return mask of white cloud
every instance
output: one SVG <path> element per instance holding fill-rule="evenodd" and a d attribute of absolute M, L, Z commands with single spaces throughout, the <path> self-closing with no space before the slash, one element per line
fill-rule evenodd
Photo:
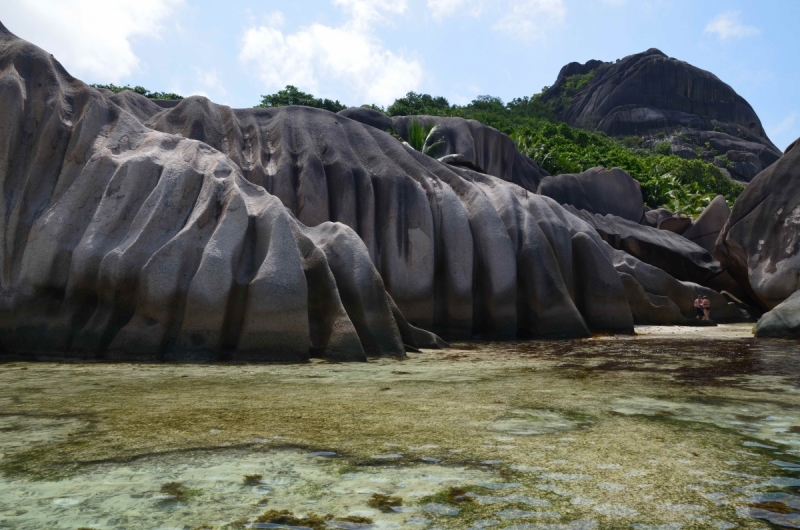
<path fill-rule="evenodd" d="M 726 40 L 732 38 L 741 38 L 759 34 L 760 30 L 753 26 L 747 26 L 740 21 L 740 13 L 731 11 L 720 14 L 709 22 L 705 28 L 706 33 L 716 34 L 720 40 Z"/>
<path fill-rule="evenodd" d="M 485 0 L 427 0 L 427 10 L 435 20 L 440 20 L 453 15 L 464 15 L 476 17 L 488 13 L 499 17 L 492 27 L 495 30 L 509 35 L 513 38 L 523 40 L 541 40 L 544 36 L 544 30 L 550 28 L 555 24 L 560 24 L 565 18 L 567 10 L 562 0 L 515 0 L 497 1 L 490 3 L 487 9 Z M 609 3 L 618 4 L 627 0 L 603 0 Z"/>
<path fill-rule="evenodd" d="M 338 28 L 316 23 L 287 34 L 268 20 L 262 25 L 248 28 L 243 37 L 239 57 L 242 62 L 252 66 L 267 90 L 278 90 L 289 84 L 323 97 L 328 96 L 322 88 L 324 83 L 341 83 L 355 99 L 350 104 L 371 103 L 386 105 L 410 90 L 416 90 L 422 81 L 423 69 L 419 62 L 387 49 L 374 33 L 373 25 L 387 21 L 387 16 L 404 13 L 406 6 L 405 1 L 377 0 L 334 0 L 334 4 L 341 6 L 349 15 L 347 22 Z M 274 14 L 270 20 L 282 20 Z"/>
<path fill-rule="evenodd" d="M 386 19 L 386 14 L 395 15 L 399 15 L 406 11 L 407 7 L 407 0 L 333 0 L 334 5 L 342 6 L 350 15 L 351 19 L 351 25 L 366 29 L 372 24 L 385 21 Z"/>
<path fill-rule="evenodd" d="M 52 53 L 74 75 L 87 75 L 104 82 L 118 83 L 139 67 L 140 61 L 131 48 L 131 38 L 135 36 L 158 38 L 163 28 L 162 24 L 177 7 L 183 4 L 182 0 L 4 0 L 3 21 L 10 31 Z"/>
<path fill-rule="evenodd" d="M 541 40 L 544 36 L 544 32 L 555 24 L 563 23 L 567 10 L 562 0 L 511 0 L 508 12 L 494 25 L 493 29 L 510 35 L 515 38 L 523 40 Z"/>
<path fill-rule="evenodd" d="M 439 20 L 455 14 L 466 14 L 473 17 L 478 16 L 483 12 L 484 0 L 427 0 L 426 6 L 427 10 L 434 19 Z"/>
<path fill-rule="evenodd" d="M 217 93 L 221 95 L 228 94 L 222 83 L 215 69 L 208 71 L 203 71 L 199 69 L 196 69 L 197 79 L 201 84 L 210 89 L 212 89 Z"/>

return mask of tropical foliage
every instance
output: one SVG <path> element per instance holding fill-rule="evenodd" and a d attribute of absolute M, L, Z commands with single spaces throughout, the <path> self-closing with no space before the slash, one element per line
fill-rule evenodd
<path fill-rule="evenodd" d="M 120 86 L 112 84 L 92 84 L 91 86 L 95 88 L 101 88 L 109 90 L 115 93 L 118 93 L 127 90 L 137 93 L 151 99 L 176 100 L 184 99 L 183 96 L 169 92 L 152 92 L 142 86 L 138 86 L 131 87 L 130 85 Z"/>
<path fill-rule="evenodd" d="M 743 185 L 728 178 L 713 164 L 699 160 L 686 160 L 676 156 L 657 152 L 660 144 L 656 144 L 656 150 L 651 150 L 627 146 L 631 141 L 624 142 L 599 133 L 588 132 L 562 123 L 558 124 L 542 121 L 536 126 L 520 127 L 513 136 L 518 148 L 552 174 L 575 173 L 597 166 L 622 168 L 640 182 L 645 203 L 652 208 L 663 207 L 693 215 L 699 213 L 717 195 L 723 195 L 731 204 L 744 189 Z"/>
<path fill-rule="evenodd" d="M 325 98 L 317 98 L 311 94 L 300 91 L 299 89 L 292 85 L 287 85 L 285 89 L 281 90 L 274 94 L 262 95 L 261 103 L 254 108 L 264 108 L 295 105 L 311 107 L 324 109 L 333 112 L 337 112 L 348 107 L 342 104 L 337 100 L 332 100 Z"/>
<path fill-rule="evenodd" d="M 717 195 L 721 194 L 732 204 L 744 187 L 726 176 L 714 164 L 700 160 L 686 160 L 670 154 L 670 144 L 666 141 L 656 143 L 652 149 L 644 147 L 645 143 L 639 136 L 617 139 L 598 133 L 579 129 L 557 121 L 551 105 L 541 102 L 539 93 L 532 97 L 518 98 L 504 104 L 501 99 L 490 96 L 480 96 L 467 105 L 450 105 L 445 98 L 411 92 L 388 107 L 387 115 L 407 115 L 422 114 L 444 116 L 456 116 L 479 121 L 509 135 L 516 143 L 519 149 L 533 159 L 551 174 L 576 173 L 597 166 L 622 168 L 641 183 L 644 202 L 651 208 L 663 207 L 693 215 L 698 214 Z M 571 93 L 587 85 L 594 73 L 567 78 Z M 424 145 L 426 131 L 419 146 Z"/>
<path fill-rule="evenodd" d="M 424 154 L 433 154 L 436 148 L 443 144 L 443 140 L 434 141 L 430 143 L 426 143 L 429 137 L 436 127 L 432 125 L 424 126 L 416 120 L 412 120 L 408 133 L 408 138 L 407 143 L 414 149 Z"/>

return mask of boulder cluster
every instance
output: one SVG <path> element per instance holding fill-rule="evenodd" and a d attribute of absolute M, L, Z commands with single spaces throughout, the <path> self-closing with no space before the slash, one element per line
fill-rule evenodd
<path fill-rule="evenodd" d="M 377 356 L 402 356 L 413 349 L 446 347 L 445 339 L 486 338 L 585 337 L 596 331 L 632 332 L 635 323 L 695 325 L 693 300 L 708 295 L 715 322 L 748 319 L 747 305 L 771 310 L 798 288 L 797 208 L 786 183 L 799 168 L 797 148 L 755 179 L 729 216 L 725 199 L 717 198 L 697 220 L 643 206 L 638 183 L 622 170 L 596 168 L 581 174 L 552 176 L 516 149 L 510 138 L 475 121 L 424 116 L 390 118 L 368 109 L 348 109 L 337 114 L 308 107 L 233 109 L 196 96 L 166 105 L 135 93 L 95 89 L 72 77 L 50 54 L 0 28 L 0 354 L 135 360 L 215 360 L 298 361 L 314 357 L 358 361 Z M 430 130 L 422 153 L 406 144 L 415 121 Z"/>

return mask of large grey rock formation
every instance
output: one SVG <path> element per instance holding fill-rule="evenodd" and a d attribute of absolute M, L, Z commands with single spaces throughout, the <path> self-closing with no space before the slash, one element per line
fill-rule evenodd
<path fill-rule="evenodd" d="M 49 54 L 1 29 L 0 33 L 0 136 L 3 193 L 1 338 L 5 351 L 51 352 L 114 358 L 229 358 L 253 360 L 299 360 L 314 354 L 340 359 L 362 359 L 367 355 L 403 355 L 404 345 L 433 345 L 439 341 L 412 324 L 458 336 L 586 335 L 595 319 L 591 306 L 581 315 L 569 287 L 598 270 L 614 270 L 599 249 L 602 242 L 591 229 L 578 255 L 592 255 L 591 262 L 573 261 L 572 240 L 577 233 L 562 223 L 545 220 L 549 240 L 531 209 L 562 210 L 501 179 L 472 181 L 435 160 L 411 150 L 386 133 L 326 111 L 301 107 L 235 110 L 193 97 L 161 111 L 131 93 L 113 97 L 73 79 Z M 601 288 L 604 298 L 625 301 L 621 285 Z M 632 322 L 623 318 L 611 326 L 629 331 Z M 508 207 L 518 208 L 520 216 L 502 218 Z"/>
<path fill-rule="evenodd" d="M 739 283 L 746 286 L 752 298 L 757 301 L 766 309 L 772 309 L 800 289 L 800 178 L 800 141 L 795 141 L 781 159 L 758 175 L 746 188 L 736 201 L 728 219 L 717 240 L 715 253 Z"/>
<path fill-rule="evenodd" d="M 165 108 L 131 92 L 115 95 L 91 88 L 69 75 L 53 57 L 0 27 L 0 263 L 0 351 L 123 359 L 222 359 L 298 361 L 313 355 L 342 360 L 363 360 L 368 356 L 402 356 L 407 348 L 445 346 L 433 331 L 448 337 L 585 337 L 593 330 L 629 332 L 649 307 L 633 308 L 628 299 L 633 280 L 649 295 L 666 297 L 683 312 L 686 289 L 661 292 L 652 272 L 632 257 L 622 277 L 616 253 L 589 224 L 551 200 L 513 182 L 539 186 L 532 173 L 516 172 L 518 158 L 495 133 L 455 121 L 451 141 L 466 158 L 472 141 L 472 162 L 448 164 L 415 151 L 380 129 L 324 110 L 302 107 L 232 109 L 195 96 Z"/>
<path fill-rule="evenodd" d="M 375 110 L 360 108 L 350 108 L 339 112 L 338 114 L 385 131 L 393 133 L 406 140 L 410 137 L 409 132 L 413 123 L 417 123 L 429 132 L 425 140 L 424 148 L 428 154 L 447 164 L 464 167 L 494 176 L 535 192 L 542 178 L 550 174 L 524 154 L 520 153 L 511 138 L 495 129 L 477 121 L 456 117 L 422 116 L 397 116 L 390 118 Z"/>
<path fill-rule="evenodd" d="M 697 159 L 696 149 L 710 146 L 706 158 L 724 157 L 726 169 L 734 178 L 746 182 L 781 156 L 781 151 L 769 140 L 757 115 L 750 105 L 728 85 L 711 73 L 665 55 L 656 48 L 624 58 L 613 63 L 590 61 L 585 64 L 571 63 L 562 68 L 555 83 L 542 96 L 542 101 L 554 105 L 557 116 L 571 125 L 598 130 L 613 136 L 637 135 L 658 141 L 656 133 L 677 133 L 670 139 L 672 152 L 688 158 Z"/>
<path fill-rule="evenodd" d="M 642 221 L 644 214 L 644 206 L 640 184 L 621 168 L 605 169 L 597 166 L 579 174 L 563 174 L 545 177 L 541 182 L 537 191 L 539 194 L 549 196 L 561 204 L 569 204 L 580 210 L 584 210 L 594 214 L 612 215 L 638 223 Z"/>
<path fill-rule="evenodd" d="M 717 260 L 709 253 L 697 245 L 679 235 L 672 232 L 653 228 L 610 215 L 592 214 L 584 210 L 579 210 L 571 206 L 566 206 L 567 210 L 592 225 L 612 247 L 622 250 L 644 262 L 656 266 L 678 279 L 703 284 L 722 273 L 722 268 Z"/>

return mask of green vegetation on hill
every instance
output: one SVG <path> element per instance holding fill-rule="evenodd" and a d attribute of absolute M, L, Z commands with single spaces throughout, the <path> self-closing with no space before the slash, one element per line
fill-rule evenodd
<path fill-rule="evenodd" d="M 538 94 L 532 97 L 516 98 L 505 104 L 498 97 L 480 96 L 467 105 L 452 105 L 444 98 L 410 92 L 387 108 L 386 113 L 390 116 L 424 114 L 440 116 L 456 116 L 479 121 L 509 135 L 523 152 L 552 174 L 577 173 L 597 166 L 622 168 L 641 184 L 644 201 L 651 208 L 662 207 L 692 215 L 700 213 L 716 195 L 723 195 L 731 205 L 745 187 L 725 176 L 718 167 L 702 160 L 687 160 L 669 154 L 669 142 L 656 143 L 654 149 L 644 149 L 640 138 L 615 139 L 604 134 L 572 127 L 556 120 L 554 112 L 563 101 L 541 102 Z M 594 75 L 593 71 L 586 74 L 572 76 L 567 79 L 563 97 L 567 98 L 588 84 Z"/>
<path fill-rule="evenodd" d="M 281 90 L 274 94 L 266 95 L 262 95 L 262 100 L 260 104 L 255 106 L 255 108 L 265 108 L 294 105 L 311 107 L 324 109 L 333 112 L 337 112 L 348 107 L 342 104 L 337 100 L 333 100 L 320 98 L 316 98 L 311 94 L 303 92 L 291 85 L 287 85 L 285 89 Z"/>
<path fill-rule="evenodd" d="M 652 208 L 663 207 L 693 215 L 700 213 L 716 195 L 723 195 L 731 205 L 744 189 L 743 185 L 725 176 L 718 167 L 702 160 L 686 160 L 674 155 L 666 154 L 658 143 L 654 150 L 628 146 L 637 144 L 629 139 L 618 140 L 599 133 L 574 128 L 566 124 L 540 121 L 536 126 L 519 127 L 512 136 L 520 150 L 552 174 L 575 173 L 597 166 L 622 168 L 640 183 L 645 203 Z"/>
<path fill-rule="evenodd" d="M 575 74 L 566 78 L 556 97 L 550 98 L 545 104 L 556 114 L 568 108 L 572 103 L 572 99 L 576 93 L 588 85 L 594 78 L 597 69 L 594 69 L 585 74 Z M 544 87 L 542 93 L 546 92 L 551 87 Z"/>
<path fill-rule="evenodd" d="M 184 99 L 183 96 L 169 92 L 152 92 L 141 86 L 130 87 L 130 85 L 120 86 L 112 84 L 93 84 L 89 86 L 96 88 L 101 88 L 109 90 L 115 93 L 118 93 L 127 90 L 137 93 L 151 99 L 178 100 Z"/>

